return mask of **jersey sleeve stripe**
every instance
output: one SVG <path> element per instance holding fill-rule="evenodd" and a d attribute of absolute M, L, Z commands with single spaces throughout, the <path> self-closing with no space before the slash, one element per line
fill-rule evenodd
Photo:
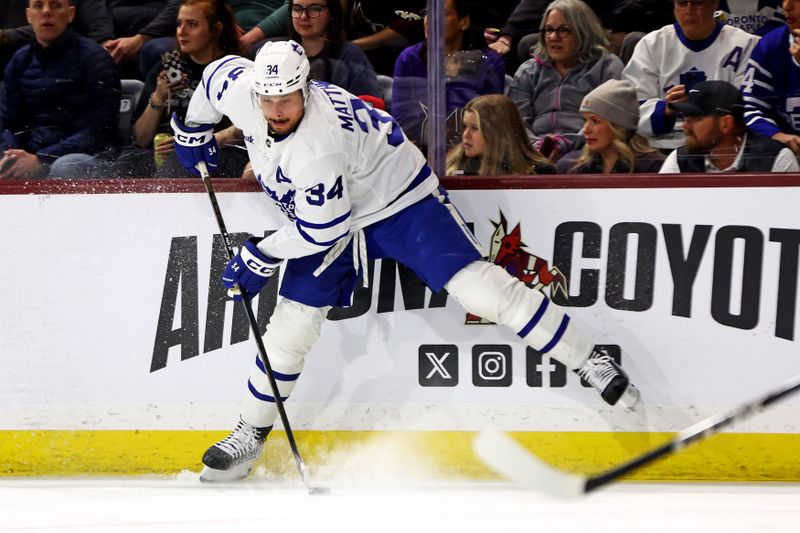
<path fill-rule="evenodd" d="M 770 104 L 762 100 L 750 95 L 745 95 L 744 100 L 747 105 L 766 110 L 770 110 L 771 108 Z"/>
<path fill-rule="evenodd" d="M 654 134 L 661 134 L 670 132 L 674 128 L 670 125 L 675 123 L 666 116 L 667 101 L 663 100 L 658 100 L 651 115 L 651 126 Z"/>
<path fill-rule="evenodd" d="M 395 199 L 390 202 L 387 206 L 388 207 L 396 202 L 406 194 L 414 189 L 425 181 L 432 174 L 432 170 L 429 165 L 425 164 L 412 181 L 407 188 L 400 193 Z"/>
<path fill-rule="evenodd" d="M 746 126 L 750 127 L 751 126 L 759 122 L 763 122 L 771 124 L 775 126 L 777 126 L 776 122 L 773 120 L 759 115 L 746 122 Z"/>
<path fill-rule="evenodd" d="M 223 66 L 229 62 L 234 60 L 239 59 L 239 56 L 233 56 L 221 62 L 214 70 L 205 82 L 206 92 L 206 96 L 209 101 L 211 101 L 210 92 L 211 81 L 216 74 Z"/>
<path fill-rule="evenodd" d="M 773 91 L 774 90 L 773 86 L 763 81 L 757 79 L 753 81 L 753 85 L 756 86 L 761 87 L 769 91 Z"/>
<path fill-rule="evenodd" d="M 327 247 L 331 246 L 340 240 L 345 237 L 350 233 L 349 229 L 342 234 L 335 238 L 331 240 L 327 241 L 317 241 L 303 230 L 297 223 L 296 227 L 299 233 L 305 240 L 314 245 Z"/>
<path fill-rule="evenodd" d="M 353 211 L 349 211 L 341 216 L 328 222 L 324 223 L 314 223 L 305 221 L 299 218 L 298 217 L 296 221 L 298 225 L 311 229 L 325 229 L 333 227 L 340 224 L 351 216 L 352 212 Z"/>
<path fill-rule="evenodd" d="M 772 74 L 758 63 L 757 61 L 751 58 L 749 61 L 749 65 L 755 68 L 759 73 L 768 78 L 772 79 Z"/>

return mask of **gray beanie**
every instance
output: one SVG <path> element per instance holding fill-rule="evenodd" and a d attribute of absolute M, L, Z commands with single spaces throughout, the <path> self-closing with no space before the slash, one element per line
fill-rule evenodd
<path fill-rule="evenodd" d="M 636 92 L 631 82 L 624 80 L 610 79 L 598 86 L 584 97 L 580 107 L 580 112 L 585 112 L 595 114 L 628 130 L 637 130 L 639 121 L 639 104 Z"/>

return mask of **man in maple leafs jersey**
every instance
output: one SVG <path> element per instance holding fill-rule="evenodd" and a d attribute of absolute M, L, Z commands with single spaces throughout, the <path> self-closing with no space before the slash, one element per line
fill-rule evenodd
<path fill-rule="evenodd" d="M 800 36 L 800 0 L 783 0 L 788 25 L 771 32 L 762 38 L 752 53 L 741 89 L 746 107 L 745 118 L 748 129 L 760 135 L 774 139 L 787 145 L 796 154 L 800 155 L 800 62 Z"/>
<path fill-rule="evenodd" d="M 714 13 L 719 7 L 719 0 L 673 0 L 676 23 L 647 34 L 640 40 L 623 72 L 623 77 L 634 83 L 640 103 L 640 119 L 638 132 L 649 140 L 652 147 L 674 149 L 684 145 L 683 129 L 677 114 L 667 104 L 685 102 L 692 87 L 701 81 L 712 80 L 727 81 L 736 86 L 740 85 L 752 50 L 759 38 L 736 27 L 715 21 Z"/>
<path fill-rule="evenodd" d="M 232 55 L 208 65 L 201 86 L 194 94 L 184 124 L 174 118 L 176 153 L 186 168 L 193 171 L 199 162 L 214 166 L 216 153 L 211 126 L 225 115 L 244 132 L 255 175 L 269 198 L 286 214 L 289 223 L 264 239 L 251 237 L 227 266 L 222 281 L 234 298 L 258 295 L 278 266 L 284 264 L 279 299 L 263 339 L 281 398 L 287 399 L 303 368 L 304 358 L 319 335 L 329 307 L 350 305 L 357 279 L 363 275 L 369 259 L 392 258 L 412 269 L 434 292 L 444 289 L 470 312 L 513 329 L 528 345 L 559 360 L 595 386 L 607 403 L 632 407 L 639 395 L 622 369 L 604 352 L 593 348 L 593 342 L 540 292 L 532 290 L 498 266 L 483 260 L 479 247 L 420 152 L 407 138 L 393 118 L 337 86 L 307 79 L 309 65 L 303 48 L 294 41 L 266 43 L 253 62 Z M 258 359 L 252 368 L 239 423 L 229 436 L 210 447 L 203 457 L 202 481 L 236 480 L 247 475 L 261 450 L 278 412 L 263 364 Z"/>

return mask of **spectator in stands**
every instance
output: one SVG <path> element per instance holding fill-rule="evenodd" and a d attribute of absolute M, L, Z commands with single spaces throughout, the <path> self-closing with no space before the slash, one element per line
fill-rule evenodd
<path fill-rule="evenodd" d="M 742 80 L 747 62 L 758 38 L 743 31 L 715 20 L 714 15 L 720 0 L 674 0 L 674 13 L 677 22 L 646 35 L 638 44 L 623 74 L 636 88 L 641 105 L 639 133 L 647 138 L 652 146 L 664 149 L 675 149 L 684 143 L 683 131 L 675 111 L 666 104 L 685 102 L 689 91 L 696 83 L 706 80 L 724 80 L 739 86 Z"/>
<path fill-rule="evenodd" d="M 517 56 L 517 50 L 516 46 L 523 37 L 537 33 L 541 25 L 543 13 L 549 0 L 521 0 L 509 17 L 497 36 L 496 40 L 489 45 L 495 52 L 508 57 L 509 62 L 516 64 L 529 58 L 529 54 L 521 53 Z"/>
<path fill-rule="evenodd" d="M 167 4 L 167 0 L 106 0 L 106 10 L 112 21 L 115 39 L 106 44 L 112 56 L 123 52 L 126 47 L 121 39 L 135 36 L 156 17 L 160 14 Z"/>
<path fill-rule="evenodd" d="M 344 40 L 344 17 L 340 0 L 291 0 L 291 8 L 292 25 L 290 31 L 290 37 L 301 44 L 306 52 L 311 66 L 309 77 L 315 79 L 328 82 L 341 87 L 356 95 L 369 95 L 377 97 L 380 95 L 376 74 L 364 52 L 353 44 Z"/>
<path fill-rule="evenodd" d="M 781 0 L 720 0 L 717 16 L 721 21 L 755 35 L 763 36 L 773 30 L 785 26 L 784 14 L 781 9 Z"/>
<path fill-rule="evenodd" d="M 673 12 L 671 2 L 664 0 L 613 0 L 609 6 L 604 6 L 602 1 L 598 5 L 597 0 L 590 0 L 589 5 L 594 8 L 603 25 L 606 29 L 610 44 L 609 50 L 620 57 L 624 64 L 628 62 L 638 41 L 647 33 L 654 31 L 674 21 Z M 602 7 L 603 11 L 598 11 L 598 7 Z"/>
<path fill-rule="evenodd" d="M 465 104 L 478 95 L 503 93 L 505 79 L 505 65 L 502 57 L 487 47 L 481 30 L 471 28 L 471 14 L 467 0 L 444 0 L 445 79 L 445 89 L 447 120 L 447 144 L 452 145 L 460 140 L 461 110 Z M 397 60 L 394 71 L 394 82 L 392 88 L 392 113 L 410 139 L 421 146 L 427 145 L 427 40 L 404 49 Z M 427 38 L 427 17 L 425 17 L 425 29 Z"/>
<path fill-rule="evenodd" d="M 228 0 L 235 13 L 237 22 L 244 33 L 240 39 L 240 50 L 248 57 L 253 57 L 265 40 L 273 38 L 286 36 L 286 30 L 289 25 L 290 17 L 289 9 L 291 0 L 259 0 L 255 2 L 251 0 Z"/>
<path fill-rule="evenodd" d="M 551 162 L 532 146 L 523 122 L 515 105 L 509 98 L 501 94 L 477 96 L 468 102 L 463 111 L 462 141 L 449 151 L 446 161 L 446 175 L 480 175 L 485 176 L 543 174 L 551 174 L 556 171 Z"/>
<path fill-rule="evenodd" d="M 584 122 L 579 110 L 581 101 L 594 88 L 609 79 L 619 79 L 623 68 L 621 60 L 607 51 L 608 42 L 597 18 L 591 9 L 582 0 L 555 0 L 548 5 L 540 29 L 540 34 L 545 36 L 544 43 L 539 42 L 534 49 L 534 57 L 521 65 L 509 87 L 508 95 L 517 105 L 524 120 L 533 133 L 543 154 L 554 161 L 567 152 L 583 147 L 583 138 L 580 132 Z"/>
<path fill-rule="evenodd" d="M 346 26 L 346 37 L 364 50 L 378 74 L 392 76 L 396 60 L 403 49 L 424 39 L 423 12 L 427 4 L 426 0 L 346 0 L 348 5 L 347 12 L 349 16 Z"/>
<path fill-rule="evenodd" d="M 701 172 L 799 172 L 800 168 L 793 152 L 781 142 L 747 131 L 744 121 L 744 101 L 738 89 L 728 82 L 714 80 L 698 83 L 690 92 L 687 101 L 668 104 L 670 107 L 684 115 L 683 127 L 686 135 L 686 144 L 670 153 L 662 168 L 660 173 Z"/>
<path fill-rule="evenodd" d="M 136 0 L 107 0 L 110 15 L 115 24 L 115 32 L 115 37 L 102 43 L 114 60 L 126 70 L 133 68 L 134 73 L 127 76 L 134 77 L 137 70 L 141 76 L 145 76 L 154 63 L 155 59 L 142 53 L 144 45 L 153 39 L 167 36 L 174 35 L 175 19 L 177 14 L 178 0 L 150 0 L 143 2 Z"/>
<path fill-rule="evenodd" d="M 120 82 L 116 65 L 100 45 L 76 33 L 67 26 L 75 18 L 75 7 L 67 0 L 31 0 L 25 14 L 34 31 L 34 40 L 14 54 L 5 69 L 5 89 L 0 106 L 0 121 L 4 126 L 0 148 L 4 152 L 0 164 L 0 177 L 17 179 L 49 176 L 54 178 L 91 177 L 102 173 L 104 163 L 98 156 L 110 147 L 116 127 L 120 97 Z"/>
<path fill-rule="evenodd" d="M 229 54 L 235 54 L 238 49 L 238 41 L 233 13 L 223 0 L 182 0 L 178 14 L 176 35 L 179 48 L 172 54 L 168 54 L 149 73 L 135 115 L 133 130 L 134 144 L 138 147 L 125 150 L 116 160 L 113 171 L 117 176 L 132 177 L 185 177 L 185 171 L 174 155 L 170 119 L 174 111 L 182 120 L 192 95 L 200 83 L 205 66 L 217 59 Z M 241 139 L 241 133 L 226 120 L 217 124 L 215 136 L 220 147 L 220 165 L 216 175 L 224 177 L 240 177 L 247 159 L 246 151 L 229 145 Z M 156 134 L 170 132 L 170 136 L 153 147 Z M 154 161 L 156 155 L 165 161 L 157 168 Z M 175 74 L 175 69 L 179 70 L 181 74 Z"/>
<path fill-rule="evenodd" d="M 239 45 L 239 54 L 252 59 L 265 40 L 286 37 L 289 23 L 289 0 L 228 0 L 227 2 L 233 10 L 238 27 Z M 172 50 L 177 46 L 174 36 L 174 21 L 177 15 L 180 0 L 170 0 L 164 12 L 171 13 L 171 25 L 165 27 L 169 31 L 165 36 L 152 39 L 143 46 L 141 54 L 140 67 L 142 74 L 146 76 L 149 71 L 158 61 L 162 52 Z"/>
<path fill-rule="evenodd" d="M 784 0 L 783 5 L 788 25 L 773 31 L 762 38 L 753 51 L 742 86 L 742 91 L 746 107 L 745 118 L 748 127 L 752 132 L 780 141 L 800 156 L 800 83 L 800 44 L 797 36 L 800 31 L 800 0 Z"/>
<path fill-rule="evenodd" d="M 28 4 L 28 0 L 6 0 L 0 14 L 0 74 L 10 58 L 18 49 L 27 44 L 34 38 L 33 28 L 26 22 L 25 9 Z M 96 42 L 101 43 L 113 37 L 113 27 L 112 22 L 105 7 L 105 0 L 75 0 L 73 4 L 76 12 L 72 27 L 76 32 Z"/>
<path fill-rule="evenodd" d="M 663 154 L 650 146 L 644 138 L 636 133 L 639 119 L 639 106 L 635 91 L 631 83 L 626 80 L 616 80 L 612 79 L 605 82 L 589 93 L 582 101 L 580 110 L 585 120 L 583 130 L 585 145 L 581 151 L 572 152 L 559 160 L 557 165 L 560 172 L 579 174 L 598 174 L 644 172 L 657 173 L 664 162 Z"/>
<path fill-rule="evenodd" d="M 672 21 L 672 13 L 664 9 L 665 0 L 586 0 L 586 4 L 591 7 L 608 33 L 610 51 L 620 56 L 624 61 L 622 43 L 627 34 L 633 32 L 650 32 Z M 531 48 L 537 43 L 543 14 L 549 0 L 521 0 L 503 28 L 500 32 L 497 41 L 489 45 L 497 52 L 508 57 L 510 63 L 516 64 L 516 56 L 521 63 L 531 58 Z"/>

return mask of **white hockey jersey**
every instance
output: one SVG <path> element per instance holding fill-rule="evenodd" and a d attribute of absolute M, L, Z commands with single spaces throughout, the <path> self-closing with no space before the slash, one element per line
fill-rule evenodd
<path fill-rule="evenodd" d="M 713 34 L 703 41 L 689 41 L 682 32 L 679 25 L 675 23 L 645 35 L 638 43 L 630 60 L 623 71 L 623 76 L 635 86 L 640 103 L 640 118 L 638 132 L 647 138 L 653 147 L 674 149 L 684 144 L 684 136 L 680 121 L 671 120 L 665 115 L 666 103 L 664 96 L 671 87 L 680 84 L 689 85 L 706 80 L 724 80 L 740 87 L 748 60 L 758 38 L 735 27 L 719 24 Z"/>
<path fill-rule="evenodd" d="M 202 83 L 192 98 L 186 117 L 187 124 L 194 125 L 219 122 L 225 114 L 243 132 L 253 170 L 264 191 L 292 222 L 261 241 L 258 248 L 270 257 L 285 259 L 307 256 L 326 250 L 349 235 L 353 231 L 390 216 L 426 197 L 438 187 L 438 181 L 418 148 L 408 141 L 397 122 L 387 113 L 373 108 L 359 98 L 336 86 L 318 81 L 310 82 L 304 115 L 295 131 L 287 136 L 270 137 L 258 100 L 251 92 L 252 61 L 236 56 L 228 56 L 210 64 L 204 71 Z"/>

